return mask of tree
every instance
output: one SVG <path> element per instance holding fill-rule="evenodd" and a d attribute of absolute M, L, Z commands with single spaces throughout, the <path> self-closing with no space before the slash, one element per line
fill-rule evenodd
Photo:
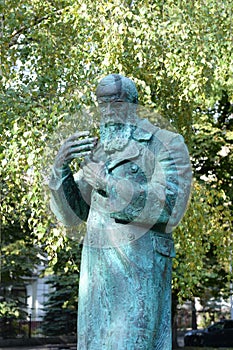
<path fill-rule="evenodd" d="M 53 291 L 49 294 L 49 298 L 45 305 L 45 314 L 42 326 L 44 334 L 48 335 L 75 334 L 77 333 L 77 318 L 78 296 L 79 270 L 81 255 L 81 245 L 77 242 L 70 244 L 68 239 L 64 248 L 59 250 L 58 256 L 58 260 L 54 267 L 54 274 L 48 282 L 52 288 Z M 53 323 L 55 319 L 57 323 Z"/>
<path fill-rule="evenodd" d="M 200 182 L 204 182 L 206 187 L 215 191 L 218 196 L 214 198 L 211 202 L 219 212 L 219 216 L 218 221 L 221 226 L 219 238 L 224 244 L 219 244 L 219 241 L 209 241 L 209 249 L 204 260 L 206 266 L 206 270 L 202 285 L 198 285 L 195 295 L 200 297 L 204 310 L 210 299 L 215 299 L 218 303 L 220 298 L 227 298 L 230 294 L 230 287 L 229 282 L 231 269 L 230 265 L 231 263 L 230 258 L 232 247 L 231 231 L 232 225 L 232 218 L 231 214 L 232 210 L 232 151 L 233 147 L 232 142 L 232 132 L 233 128 L 232 119 L 233 105 L 229 102 L 229 98 L 227 94 L 223 92 L 222 98 L 213 107 L 206 110 L 197 109 L 196 114 L 196 121 L 193 125 L 194 130 L 192 155 L 193 165 L 196 175 Z M 224 253 L 227 258 L 224 264 L 222 258 Z M 220 250 L 224 251 L 219 261 L 220 254 Z M 200 146 L 205 144 L 205 148 Z M 216 228 L 216 223 L 213 224 Z"/>
<path fill-rule="evenodd" d="M 1 255 L 0 260 L 1 264 L 0 269 L 0 317 L 2 324 L 1 335 L 3 338 L 12 336 L 16 333 L 16 328 L 13 320 L 19 319 L 24 321 L 28 315 L 26 311 L 27 299 L 26 285 L 29 277 L 31 277 L 34 273 L 36 265 L 42 265 L 44 258 L 43 253 L 38 246 L 34 245 L 30 237 L 31 233 L 26 222 L 21 222 L 17 215 L 17 211 L 13 211 L 11 219 L 10 217 L 5 217 L 0 228 L 1 232 Z M 14 225 L 10 224 L 13 218 L 15 219 Z M 15 208 L 13 204 L 11 208 Z"/>
<path fill-rule="evenodd" d="M 47 252 L 51 266 L 57 262 L 59 250 L 66 240 L 64 230 L 54 224 L 54 220 L 47 210 L 48 199 L 45 195 L 42 175 L 51 163 L 44 148 L 51 143 L 54 150 L 56 135 L 58 144 L 61 140 L 59 133 L 61 126 L 84 106 L 95 106 L 94 92 L 98 80 L 107 73 L 118 72 L 133 78 L 138 86 L 141 104 L 154 108 L 171 122 L 183 134 L 196 161 L 200 161 L 208 141 L 205 137 L 198 143 L 200 132 L 195 130 L 210 127 L 210 135 L 215 135 L 214 124 L 207 124 L 204 113 L 197 128 L 196 111 L 206 111 L 227 95 L 231 104 L 233 96 L 231 43 L 232 39 L 232 3 L 225 0 L 220 3 L 216 0 L 184 1 L 111 1 L 40 0 L 20 1 L 5 0 L 0 3 L 1 9 L 1 71 L 0 102 L 2 144 L 0 157 L 2 198 L 1 206 L 3 225 L 10 223 L 12 229 L 19 224 L 21 228 L 28 226 L 30 231 L 24 232 L 28 240 L 21 241 L 20 252 L 24 251 L 27 241 Z M 175 265 L 174 288 L 179 290 L 179 295 L 186 298 L 202 278 L 203 259 L 209 248 L 208 239 L 215 242 L 218 261 L 227 269 L 226 262 L 229 258 L 229 221 L 224 209 L 212 205 L 218 200 L 224 208 L 228 200 L 222 190 L 218 193 L 204 184 L 196 183 L 189 211 L 176 234 L 178 253 Z M 76 119 L 75 125 L 78 129 L 86 127 L 85 120 Z M 18 259 L 15 250 L 5 245 L 8 255 Z M 225 239 L 220 241 L 221 223 L 226 226 Z M 225 140 L 221 133 L 220 145 L 224 146 Z M 198 234 L 203 222 L 202 239 Z M 192 148 L 192 138 L 199 147 Z M 230 170 L 221 175 L 227 178 Z M 197 245 L 202 240 L 205 247 Z M 187 271 L 187 266 L 191 267 L 189 275 Z M 190 262 L 186 266 L 184 258 Z"/>
<path fill-rule="evenodd" d="M 229 199 L 232 203 L 233 196 L 232 183 L 232 169 L 233 129 L 233 104 L 230 103 L 228 95 L 223 91 L 222 98 L 212 107 L 207 110 L 199 109 L 196 112 L 196 121 L 193 125 L 194 132 L 193 137 L 193 146 L 192 150 L 193 160 L 193 164 L 197 178 L 211 184 L 215 183 L 215 187 L 226 192 Z M 205 147 L 201 147 L 204 143 Z"/>

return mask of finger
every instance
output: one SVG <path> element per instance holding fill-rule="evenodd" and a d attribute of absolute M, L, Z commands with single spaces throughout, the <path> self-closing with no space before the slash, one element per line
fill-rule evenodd
<path fill-rule="evenodd" d="M 75 136 L 77 138 L 81 137 L 85 137 L 89 135 L 90 133 L 90 131 L 87 130 L 83 131 L 76 132 L 71 136 Z"/>
<path fill-rule="evenodd" d="M 62 165 L 66 163 L 70 163 L 74 158 L 83 157 L 91 154 L 91 152 L 96 145 L 98 141 L 98 137 L 85 137 L 89 135 L 89 131 L 83 131 L 81 132 L 77 132 L 67 139 L 61 147 L 57 155 L 55 162 L 57 167 L 61 167 Z M 80 137 L 84 137 L 84 138 L 80 140 Z"/>
<path fill-rule="evenodd" d="M 84 171 L 84 175 L 92 178 L 94 182 L 95 181 L 101 181 L 103 177 L 100 173 L 99 169 L 97 169 L 90 167 L 86 165 L 82 167 L 83 171 Z"/>
<path fill-rule="evenodd" d="M 63 152 L 64 150 L 65 152 L 73 149 L 78 150 L 78 149 L 83 150 L 91 150 L 95 148 L 96 146 L 96 140 L 88 139 L 83 142 L 83 140 L 79 141 L 78 140 L 74 141 L 70 141 L 65 144 L 63 148 Z"/>
<path fill-rule="evenodd" d="M 58 157 L 66 158 L 66 157 L 71 155 L 72 153 L 76 153 L 84 151 L 90 151 L 94 148 L 94 144 L 92 143 L 90 143 L 83 145 L 82 144 L 80 145 L 74 142 L 72 143 L 67 143 L 63 145 L 60 149 L 58 153 Z"/>
<path fill-rule="evenodd" d="M 85 154 L 90 154 L 92 150 L 95 147 L 91 144 L 87 144 L 89 145 L 77 146 L 71 146 L 71 145 L 61 148 L 56 158 L 57 161 L 60 162 L 64 162 L 64 161 L 72 159 L 72 157 L 73 157 L 77 158 L 78 156 L 82 157 L 84 153 Z"/>
<path fill-rule="evenodd" d="M 92 160 L 91 155 L 93 154 L 88 154 L 90 155 L 86 156 L 85 157 L 82 161 L 80 165 L 82 168 L 88 164 L 88 163 L 92 162 Z"/>
<path fill-rule="evenodd" d="M 86 144 L 88 145 L 76 146 L 72 146 L 71 148 L 67 149 L 67 154 L 74 153 L 79 153 L 85 151 L 83 152 L 88 151 L 92 151 L 94 147 L 94 145 L 90 144 Z"/>
<path fill-rule="evenodd" d="M 81 143 L 85 143 L 83 144 L 90 142 L 94 143 L 95 142 L 99 139 L 96 137 L 87 137 L 81 138 L 79 134 L 73 134 L 73 135 L 69 137 L 66 141 L 68 142 L 72 142 L 75 141 Z"/>
<path fill-rule="evenodd" d="M 92 153 L 91 156 L 87 157 L 85 157 L 85 159 L 83 161 L 84 164 L 87 165 L 91 163 L 95 164 L 95 167 L 97 163 L 94 161 L 93 161 L 92 157 Z"/>
<path fill-rule="evenodd" d="M 97 174 L 99 170 L 100 169 L 96 168 L 97 167 L 92 165 L 95 163 L 88 163 L 88 164 L 84 162 L 82 162 L 83 166 L 84 169 L 85 167 L 85 171 L 89 173 L 89 174 L 93 174 L 93 176 L 97 176 Z M 95 164 L 96 166 L 96 163 Z"/>
<path fill-rule="evenodd" d="M 77 159 L 82 158 L 91 154 L 91 151 L 82 151 L 84 152 L 74 153 L 73 153 L 68 156 L 67 155 L 66 161 L 70 162 L 71 161 L 74 159 Z M 80 165 L 81 167 L 81 162 Z"/>
<path fill-rule="evenodd" d="M 71 142 L 69 141 L 79 140 L 83 138 L 84 139 L 88 138 L 86 137 L 89 136 L 90 132 L 88 131 L 84 131 L 82 132 L 77 132 L 68 137 L 64 142 L 64 144 L 67 143 Z"/>

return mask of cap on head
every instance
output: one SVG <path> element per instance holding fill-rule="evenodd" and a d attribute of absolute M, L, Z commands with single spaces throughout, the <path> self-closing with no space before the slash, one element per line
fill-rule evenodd
<path fill-rule="evenodd" d="M 130 79 L 123 76 L 119 74 L 110 74 L 103 78 L 98 84 L 96 92 L 97 98 L 115 95 L 120 99 L 126 102 L 137 104 L 138 102 L 138 94 L 136 86 L 134 82 Z"/>

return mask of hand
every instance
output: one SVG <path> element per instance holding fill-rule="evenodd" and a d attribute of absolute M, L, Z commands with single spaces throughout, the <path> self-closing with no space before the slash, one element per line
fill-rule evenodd
<path fill-rule="evenodd" d="M 98 139 L 97 137 L 86 137 L 89 135 L 89 131 L 83 131 L 81 132 L 77 132 L 67 139 L 61 147 L 55 159 L 54 168 L 58 170 L 61 169 L 69 164 L 72 160 L 77 158 L 77 159 L 90 155 L 94 147 L 96 146 Z"/>
<path fill-rule="evenodd" d="M 106 192 L 107 180 L 108 178 L 105 171 L 105 167 L 103 162 L 101 162 L 97 163 L 92 161 L 88 161 L 88 157 L 83 163 L 82 167 L 85 180 L 95 189 L 98 190 L 102 190 Z"/>

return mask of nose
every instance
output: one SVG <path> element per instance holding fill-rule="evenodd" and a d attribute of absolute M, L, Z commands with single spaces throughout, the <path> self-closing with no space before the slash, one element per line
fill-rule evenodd
<path fill-rule="evenodd" d="M 115 117 L 115 113 L 113 108 L 112 107 L 111 103 L 106 103 L 104 110 L 103 116 L 106 123 L 111 122 L 113 122 L 115 118 L 113 117 Z"/>
<path fill-rule="evenodd" d="M 113 109 L 111 103 L 107 103 L 106 106 L 106 115 L 112 115 L 113 113 Z"/>

